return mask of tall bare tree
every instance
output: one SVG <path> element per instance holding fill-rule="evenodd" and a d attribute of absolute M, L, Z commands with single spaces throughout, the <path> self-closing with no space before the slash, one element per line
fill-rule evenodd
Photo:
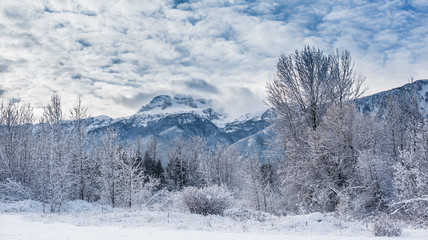
<path fill-rule="evenodd" d="M 329 100 L 327 94 L 326 87 L 329 81 L 329 70 L 331 59 L 320 50 L 307 46 L 302 50 L 287 56 L 282 54 L 277 64 L 277 71 L 274 80 L 267 85 L 268 97 L 268 101 L 276 110 L 279 116 L 290 122 L 289 124 L 293 123 L 299 118 L 303 117 L 303 122 L 308 126 L 315 130 L 320 123 L 321 118 L 326 109 L 326 104 Z"/>
<path fill-rule="evenodd" d="M 33 114 L 33 110 L 30 104 L 24 104 L 12 99 L 5 103 L 1 103 L 0 108 L 0 181 L 9 178 L 10 180 L 17 181 L 24 183 L 28 183 L 30 180 L 31 172 L 32 170 L 30 166 L 31 156 L 31 130 L 34 119 Z"/>
<path fill-rule="evenodd" d="M 86 154 L 85 149 L 87 149 L 89 142 L 89 138 L 88 134 L 86 130 L 87 124 L 87 120 L 88 116 L 86 107 L 82 106 L 81 98 L 80 95 L 76 104 L 70 112 L 70 118 L 72 121 L 72 129 L 70 139 L 70 143 L 72 154 L 71 165 L 72 179 L 74 187 L 74 197 L 81 200 L 85 200 L 85 195 L 88 182 L 88 175 L 87 171 L 89 167 L 88 162 L 89 157 Z"/>
<path fill-rule="evenodd" d="M 278 154 L 283 154 L 281 164 L 280 171 L 287 197 L 291 199 L 290 204 L 296 208 L 296 203 L 305 204 L 309 206 L 313 206 L 312 210 L 316 209 L 315 204 L 321 209 L 333 209 L 338 204 L 334 201 L 330 207 L 323 207 L 319 199 L 325 198 L 316 192 L 318 188 L 314 183 L 321 182 L 328 190 L 329 186 L 324 182 L 325 178 L 317 166 L 317 161 L 336 161 L 332 159 L 318 158 L 321 153 L 317 152 L 322 140 L 318 133 L 328 109 L 335 106 L 342 108 L 350 101 L 360 96 L 363 92 L 362 85 L 365 79 L 355 74 L 351 57 L 349 52 L 337 50 L 331 54 L 324 54 L 322 50 L 307 46 L 302 50 L 297 50 L 288 56 L 282 55 L 277 64 L 277 70 L 275 78 L 267 84 L 268 100 L 270 104 L 276 111 L 278 115 L 276 122 L 277 142 L 282 142 L 282 147 L 287 150 L 279 149 Z M 339 117 L 332 120 L 340 124 L 344 118 Z M 342 169 L 339 175 L 352 169 Z M 354 163 L 357 156 L 352 156 Z M 352 119 L 357 115 L 349 115 Z M 338 181 L 333 184 L 343 184 Z M 343 178 L 339 176 L 335 181 Z"/>
<path fill-rule="evenodd" d="M 330 101 L 342 107 L 346 101 L 353 100 L 359 97 L 364 94 L 366 90 L 363 86 L 364 80 L 365 82 L 365 77 L 357 74 L 354 69 L 354 65 L 350 52 L 347 50 L 339 51 L 341 50 L 337 49 L 330 55 L 330 66 L 328 82 L 326 86 L 327 96 L 329 97 Z"/>
<path fill-rule="evenodd" d="M 70 183 L 70 163 L 67 148 L 67 138 L 63 124 L 64 117 L 61 105 L 61 101 L 58 94 L 53 94 L 49 103 L 44 109 L 43 115 L 41 121 L 42 129 L 40 135 L 40 142 L 37 144 L 41 144 L 39 151 L 45 151 L 40 154 L 44 156 L 42 161 L 43 166 L 40 166 L 41 175 L 45 175 L 40 183 L 41 192 L 45 191 L 44 198 L 42 199 L 50 203 L 52 213 L 53 212 L 59 211 L 63 201 L 69 197 L 69 192 L 71 188 Z"/>

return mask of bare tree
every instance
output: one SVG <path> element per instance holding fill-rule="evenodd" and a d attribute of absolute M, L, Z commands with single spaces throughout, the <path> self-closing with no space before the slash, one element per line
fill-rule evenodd
<path fill-rule="evenodd" d="M 260 161 L 256 155 L 251 155 L 244 158 L 242 166 L 243 190 L 243 195 L 245 200 L 249 203 L 251 207 L 259 211 L 263 211 L 273 213 L 277 213 L 281 210 L 280 205 L 280 199 L 276 187 L 277 183 L 275 173 L 273 169 L 273 165 L 268 162 L 264 163 L 260 163 Z"/>
<path fill-rule="evenodd" d="M 118 152 L 119 146 L 117 134 L 113 129 L 109 128 L 104 133 L 101 138 L 101 143 L 102 153 L 101 151 L 100 180 L 101 190 L 100 195 L 102 203 L 108 204 L 113 207 L 117 206 L 116 201 L 118 197 L 118 191 L 120 191 L 118 184 L 119 178 L 120 160 Z"/>
<path fill-rule="evenodd" d="M 287 56 L 282 55 L 277 64 L 277 70 L 276 75 L 273 81 L 267 84 L 268 100 L 283 120 L 288 122 L 289 127 L 297 127 L 290 124 L 300 124 L 302 119 L 304 124 L 314 130 L 318 127 L 324 114 L 331 103 L 339 104 L 340 106 L 345 102 L 361 96 L 365 90 L 361 87 L 364 82 L 364 77 L 356 75 L 350 52 L 346 50 L 342 51 L 338 50 L 329 55 L 325 55 L 322 51 L 313 47 L 306 46 L 303 50 L 299 51 Z"/>
<path fill-rule="evenodd" d="M 238 189 L 240 185 L 240 181 L 242 180 L 238 174 L 239 165 L 239 156 L 237 150 L 233 147 L 228 147 L 219 143 L 213 150 L 213 154 L 208 155 L 207 161 L 208 167 L 207 166 L 208 172 L 203 174 L 209 176 L 207 180 L 207 184 L 215 184 L 219 186 L 225 186 L 233 191 Z"/>
<path fill-rule="evenodd" d="M 343 189 L 350 185 L 346 180 L 350 177 L 358 155 L 353 145 L 353 139 L 348 139 L 344 142 L 331 142 L 327 136 L 329 128 L 342 125 L 348 130 L 341 132 L 340 127 L 337 136 L 331 135 L 332 139 L 345 136 L 353 138 L 353 124 L 357 116 L 352 107 L 347 107 L 350 101 L 360 96 L 363 92 L 362 86 L 364 78 L 356 75 L 349 51 L 341 51 L 337 50 L 331 54 L 327 55 L 320 50 L 307 46 L 302 50 L 288 56 L 282 55 L 277 64 L 277 71 L 274 80 L 267 84 L 268 98 L 269 103 L 276 111 L 278 115 L 275 125 L 278 140 L 286 150 L 279 149 L 278 154 L 283 154 L 279 170 L 286 195 L 290 204 L 294 211 L 302 211 L 298 205 L 312 206 L 312 210 L 334 210 L 337 204 L 337 198 L 333 197 L 338 186 Z M 328 108 L 336 106 L 340 107 L 334 111 L 338 114 L 347 112 L 348 116 L 330 116 L 328 125 L 323 124 Z M 335 152 L 327 152 L 339 150 L 341 143 L 346 151 L 340 156 Z M 318 166 L 323 163 L 334 163 L 332 164 L 324 164 L 325 169 Z M 318 191 L 324 187 L 330 192 Z M 341 167 L 336 173 L 334 166 Z M 330 182 L 326 184 L 328 177 L 332 177 Z M 322 146 L 328 143 L 332 146 Z"/>
<path fill-rule="evenodd" d="M 355 71 L 350 52 L 347 50 L 339 51 L 341 50 L 337 49 L 330 55 L 330 68 L 328 84 L 326 86 L 327 95 L 330 99 L 330 101 L 342 107 L 344 103 L 362 96 L 365 92 L 367 88 L 363 88 L 363 84 L 365 80 L 365 76 L 357 75 Z"/>
<path fill-rule="evenodd" d="M 52 212 L 59 211 L 63 200 L 67 198 L 71 188 L 70 175 L 70 158 L 68 155 L 69 151 L 67 151 L 67 140 L 63 124 L 64 117 L 61 106 L 61 101 L 58 94 L 54 94 L 51 98 L 50 102 L 44 109 L 43 115 L 41 122 L 40 142 L 37 144 L 41 144 L 39 150 L 44 151 L 45 152 L 41 152 L 42 159 L 40 169 L 41 173 L 44 177 L 42 179 L 40 188 L 42 192 L 46 192 L 44 199 L 50 203 Z"/>
<path fill-rule="evenodd" d="M 87 108 L 82 106 L 80 95 L 76 104 L 70 112 L 70 118 L 72 121 L 72 128 L 70 140 L 71 152 L 72 150 L 71 168 L 74 188 L 75 198 L 82 200 L 84 200 L 87 186 L 88 182 L 88 175 L 86 172 L 89 167 L 88 162 L 89 157 L 86 155 L 85 148 L 87 148 L 89 143 L 89 137 L 87 131 L 86 132 L 88 114 L 87 113 Z"/>
<path fill-rule="evenodd" d="M 6 104 L 2 103 L 0 107 L 0 181 L 8 178 L 14 181 L 18 181 L 24 183 L 28 183 L 30 180 L 31 172 L 32 170 L 30 166 L 31 156 L 31 130 L 34 119 L 33 114 L 33 110 L 30 104 L 23 104 L 18 101 L 11 99 Z"/>
<path fill-rule="evenodd" d="M 321 50 L 306 46 L 304 49 L 288 56 L 282 55 L 277 64 L 277 71 L 274 80 L 267 85 L 268 97 L 268 101 L 275 109 L 280 117 L 292 124 L 302 117 L 305 125 L 315 130 L 320 123 L 322 116 L 326 109 L 326 104 L 329 100 L 326 89 L 329 79 L 330 58 L 324 54 Z"/>

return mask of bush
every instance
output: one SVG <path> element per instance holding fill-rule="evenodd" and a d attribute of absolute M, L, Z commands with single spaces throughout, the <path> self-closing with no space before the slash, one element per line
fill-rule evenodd
<path fill-rule="evenodd" d="M 182 198 L 181 193 L 177 192 L 173 192 L 163 189 L 154 193 L 148 201 L 147 200 L 146 207 L 149 209 L 155 211 L 184 211 L 188 209 L 186 208 L 182 202 Z"/>
<path fill-rule="evenodd" d="M 396 236 L 400 236 L 401 234 L 401 227 L 399 223 L 395 220 L 391 218 L 387 215 L 381 215 L 377 217 L 376 217 L 374 221 L 373 231 L 375 236 L 385 236 L 389 237 Z"/>
<path fill-rule="evenodd" d="M 5 181 L 0 181 L 0 200 L 7 201 L 18 201 L 22 200 L 31 199 L 33 198 L 33 195 L 30 189 L 24 186 L 20 183 L 10 179 L 6 179 Z"/>
<path fill-rule="evenodd" d="M 189 209 L 191 213 L 201 214 L 205 216 L 210 214 L 219 215 L 223 215 L 225 209 L 229 207 L 232 199 L 230 192 L 226 189 L 221 187 L 215 186 L 210 186 L 199 189 L 194 187 L 188 187 L 183 189 L 182 194 L 183 200 L 186 205 Z"/>

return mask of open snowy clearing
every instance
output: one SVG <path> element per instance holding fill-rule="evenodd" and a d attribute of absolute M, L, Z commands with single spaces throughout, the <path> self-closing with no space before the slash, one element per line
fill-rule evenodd
<path fill-rule="evenodd" d="M 81 239 L 96 240 L 125 239 L 129 240 L 138 239 L 243 239 L 249 240 L 256 239 L 317 239 L 321 240 L 328 239 L 390 239 L 392 238 L 374 237 L 370 223 L 354 222 L 345 221 L 328 214 L 315 213 L 307 215 L 279 217 L 260 212 L 242 209 L 232 209 L 227 211 L 224 217 L 215 215 L 205 216 L 177 211 L 154 211 L 130 209 L 117 209 L 107 208 L 97 204 L 92 204 L 81 201 L 67 202 L 63 207 L 63 212 L 52 214 L 43 214 L 43 205 L 39 202 L 27 200 L 13 203 L 0 203 L 0 240 L 40 240 L 59 239 L 76 240 Z M 392 239 L 428 239 L 428 229 L 404 229 L 402 236 Z"/>
<path fill-rule="evenodd" d="M 21 214 L 8 214 L 0 214 L 0 239 L 17 240 L 25 240 L 29 239 L 36 240 L 48 240 L 53 239 L 58 240 L 63 239 L 70 240 L 85 239 L 96 240 L 125 239 L 129 240 L 138 239 L 150 239 L 154 240 L 161 239 L 242 239 L 250 240 L 255 239 L 280 239 L 284 240 L 289 239 L 306 239 L 313 240 L 317 239 L 321 240 L 328 239 L 389 239 L 387 238 L 370 236 L 367 232 L 361 232 L 361 234 L 336 234 L 303 232 L 298 233 L 278 232 L 224 232 L 214 231 L 192 230 L 169 229 L 157 227 L 130 227 L 108 226 L 79 226 L 68 223 L 47 223 L 28 220 Z M 424 230 L 405 230 L 404 236 L 392 239 L 426 239 L 428 235 L 428 231 Z"/>

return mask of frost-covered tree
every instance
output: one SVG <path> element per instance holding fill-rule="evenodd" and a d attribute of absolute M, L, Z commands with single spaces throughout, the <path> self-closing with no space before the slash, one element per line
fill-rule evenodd
<path fill-rule="evenodd" d="M 397 163 L 394 166 L 394 182 L 396 189 L 397 202 L 393 204 L 396 212 L 406 218 L 417 218 L 424 221 L 424 224 L 428 224 L 428 217 L 426 213 L 428 210 L 428 188 L 427 184 L 428 180 L 428 128 L 424 125 L 422 131 L 420 134 L 418 139 L 413 147 L 409 150 L 400 151 Z"/>
<path fill-rule="evenodd" d="M 390 144 L 393 157 L 397 159 L 401 151 L 415 151 L 416 145 L 421 132 L 420 130 L 423 123 L 423 117 L 420 111 L 419 96 L 415 89 L 410 89 L 409 91 L 399 92 L 394 94 L 390 94 L 387 98 L 386 105 L 386 109 L 384 118 L 386 123 L 388 136 L 388 141 Z"/>
<path fill-rule="evenodd" d="M 169 185 L 172 184 L 174 189 L 180 189 L 186 186 L 201 186 L 203 182 L 201 171 L 202 162 L 205 156 L 206 143 L 201 137 L 196 137 L 186 140 L 177 136 L 172 145 L 167 152 L 168 162 L 166 170 L 166 176 L 170 183 Z M 159 168 L 160 163 L 156 164 Z"/>
<path fill-rule="evenodd" d="M 241 167 L 242 171 L 243 185 L 243 191 L 242 195 L 244 200 L 248 202 L 252 208 L 256 210 L 274 213 L 278 213 L 281 209 L 280 202 L 278 187 L 278 183 L 275 170 L 273 165 L 269 162 L 265 163 L 260 163 L 260 161 L 256 155 L 250 155 L 244 159 Z"/>
<path fill-rule="evenodd" d="M 386 137 L 385 139 L 388 144 L 387 153 L 393 158 L 390 162 L 394 169 L 394 181 L 396 200 L 392 205 L 395 213 L 407 218 L 411 216 L 419 219 L 428 220 L 427 214 L 420 214 L 428 210 L 428 188 L 426 183 L 428 180 L 427 171 L 428 173 L 428 139 L 427 120 L 422 117 L 426 114 L 420 111 L 427 108 L 420 106 L 425 103 L 421 99 L 417 89 L 411 84 L 409 90 L 389 95 L 386 101 L 386 110 L 383 116 L 386 127 Z"/>
<path fill-rule="evenodd" d="M 100 194 L 101 200 L 104 204 L 108 204 L 113 207 L 117 206 L 116 201 L 118 197 L 118 191 L 120 191 L 118 184 L 119 178 L 119 172 L 121 164 L 118 152 L 119 145 L 116 132 L 112 128 L 108 128 L 101 137 L 101 147 L 102 151 L 100 155 L 101 160 L 100 171 L 100 183 L 101 187 Z"/>
<path fill-rule="evenodd" d="M 145 194 L 150 196 L 150 191 L 152 191 L 156 186 L 159 182 L 159 180 L 155 180 L 151 177 L 146 175 L 142 170 L 140 165 L 136 163 L 137 159 L 131 147 L 120 146 L 118 150 L 119 159 L 120 165 L 118 169 L 118 179 L 116 182 L 117 195 L 116 193 L 117 198 L 116 202 L 118 206 L 131 207 L 142 203 Z M 149 190 L 149 193 L 145 192 Z"/>
<path fill-rule="evenodd" d="M 357 162 L 356 169 L 357 179 L 355 187 L 351 188 L 342 198 L 337 207 L 338 212 L 349 216 L 360 217 L 364 217 L 370 214 L 385 211 L 393 199 L 393 170 L 390 163 L 391 159 L 389 156 L 379 149 L 374 148 L 360 151 Z M 380 134 L 381 129 L 375 134 Z"/>
<path fill-rule="evenodd" d="M 346 103 L 350 100 L 353 100 L 361 96 L 367 90 L 363 86 L 364 80 L 365 82 L 365 77 L 356 74 L 354 68 L 354 64 L 350 52 L 347 50 L 339 51 L 341 50 L 337 49 L 329 55 L 330 60 L 329 75 L 327 83 L 325 87 L 329 101 L 337 105 L 341 106 Z"/>
<path fill-rule="evenodd" d="M 101 175 L 102 169 L 102 165 L 104 162 L 104 157 L 103 146 L 95 136 L 91 135 L 90 137 L 88 150 L 88 158 L 86 162 L 84 171 L 86 179 L 86 184 L 84 194 L 84 200 L 87 200 L 88 202 L 92 202 L 100 200 L 102 189 L 103 191 L 102 184 L 102 179 Z"/>
<path fill-rule="evenodd" d="M 357 185 L 356 165 L 358 157 L 359 151 L 364 149 L 364 144 L 370 147 L 370 141 L 373 136 L 366 136 L 362 139 L 363 131 L 368 122 L 363 122 L 362 116 L 351 103 L 341 107 L 332 106 L 325 116 L 322 124 L 314 136 L 311 143 L 313 151 L 314 162 L 313 171 L 314 176 L 310 179 L 313 181 L 314 191 L 320 197 L 319 202 L 326 211 L 334 211 L 344 192 Z"/>
<path fill-rule="evenodd" d="M 320 50 L 307 46 L 302 50 L 287 56 L 282 54 L 277 64 L 277 71 L 274 80 L 267 85 L 268 97 L 269 102 L 275 109 L 280 117 L 290 122 L 287 124 L 295 124 L 297 120 L 315 130 L 320 123 L 322 116 L 325 112 L 329 98 L 326 86 L 329 81 L 329 74 L 330 58 Z"/>
<path fill-rule="evenodd" d="M 34 168 L 32 167 L 33 159 L 33 152 L 34 142 L 32 137 L 33 121 L 33 111 L 30 104 L 24 104 L 16 100 L 11 99 L 6 103 L 1 103 L 0 108 L 0 198 L 12 200 L 19 200 L 32 197 L 34 196 L 31 186 L 34 175 Z"/>
<path fill-rule="evenodd" d="M 87 188 L 89 188 L 88 175 L 89 175 L 88 170 L 90 168 L 89 164 L 89 158 L 87 152 L 88 147 L 90 139 L 86 129 L 87 125 L 87 120 L 88 116 L 87 112 L 87 108 L 82 106 L 81 99 L 79 96 L 77 103 L 70 112 L 70 118 L 72 122 L 69 141 L 71 143 L 69 144 L 71 153 L 71 167 L 73 190 L 73 194 L 72 198 L 83 200 L 85 199 L 85 195 L 87 195 Z"/>
<path fill-rule="evenodd" d="M 239 156 L 237 151 L 235 148 L 226 146 L 219 143 L 215 148 L 211 150 L 211 154 L 207 155 L 206 162 L 205 161 L 206 166 L 204 168 L 205 170 L 203 174 L 206 180 L 205 180 L 208 185 L 214 184 L 220 186 L 226 186 L 229 190 L 233 191 L 238 190 L 241 185 L 241 178 L 239 174 Z"/>
<path fill-rule="evenodd" d="M 353 104 L 346 103 L 341 106 L 331 106 L 324 118 L 321 126 L 317 131 L 312 144 L 316 170 L 316 194 L 322 197 L 320 202 L 326 204 L 322 208 L 328 211 L 339 210 L 343 213 L 361 214 L 377 210 L 383 210 L 391 199 L 392 183 L 392 170 L 388 164 L 388 155 L 383 152 L 382 135 L 384 126 L 376 119 L 359 113 Z M 366 198 L 361 199 L 362 195 Z"/>
<path fill-rule="evenodd" d="M 392 172 L 385 161 L 387 155 L 383 154 L 381 145 L 382 127 L 376 119 L 363 115 L 357 111 L 354 105 L 348 102 L 342 105 L 333 105 L 329 108 L 317 130 L 312 132 L 308 141 L 310 146 L 306 152 L 293 152 L 286 157 L 297 157 L 283 162 L 280 169 L 284 192 L 289 210 L 298 211 L 332 211 L 339 210 L 343 213 L 354 212 L 357 206 L 356 200 L 362 203 L 359 197 L 365 194 L 366 198 L 362 207 L 358 211 L 381 209 L 387 204 L 388 192 L 392 191 L 391 180 Z M 377 169 L 382 166 L 382 171 Z"/>
<path fill-rule="evenodd" d="M 346 104 L 360 95 L 363 78 L 358 76 L 354 73 L 352 60 L 348 51 L 336 51 L 329 55 L 324 54 L 321 50 L 307 47 L 288 56 L 282 55 L 277 64 L 277 72 L 274 80 L 267 85 L 268 101 L 278 114 L 275 124 L 278 142 L 283 144 L 277 153 L 282 156 L 279 170 L 288 207 L 293 211 L 320 210 L 330 211 L 335 209 L 337 202 L 337 198 L 333 197 L 349 185 L 346 179 L 351 179 L 358 154 L 352 145 L 354 140 L 345 135 L 354 134 L 352 127 L 339 117 L 330 116 L 330 119 L 326 119 L 327 109 L 335 108 L 341 111 L 347 108 Z M 345 124 L 338 129 L 337 135 L 331 135 L 330 124 L 336 125 Z M 347 119 L 352 124 L 356 115 L 350 113 Z M 334 141 L 339 137 L 346 141 L 342 144 Z M 323 123 L 330 120 L 329 124 Z M 321 169 L 317 164 L 322 164 Z"/>
<path fill-rule="evenodd" d="M 187 140 L 186 149 L 187 168 L 188 174 L 189 179 L 188 186 L 202 186 L 204 183 L 201 168 L 204 160 L 205 160 L 207 152 L 207 146 L 206 148 L 207 143 L 204 139 L 198 136 L 193 137 Z"/>
<path fill-rule="evenodd" d="M 20 182 L 24 184 L 29 184 L 31 175 L 33 170 L 31 166 L 32 158 L 32 126 L 34 119 L 33 114 L 33 110 L 30 104 L 24 104 L 12 99 L 5 103 L 1 103 L 0 108 L 0 181 L 7 179 Z"/>
<path fill-rule="evenodd" d="M 263 183 L 262 176 L 259 159 L 253 155 L 245 158 L 243 166 L 242 165 L 244 180 L 244 197 L 252 206 L 252 207 L 260 212 L 265 204 L 263 200 Z"/>
<path fill-rule="evenodd" d="M 40 194 L 45 196 L 42 198 L 50 204 L 52 213 L 53 212 L 59 211 L 63 201 L 69 197 L 71 186 L 71 176 L 70 169 L 71 163 L 67 143 L 68 139 L 62 122 L 64 118 L 61 106 L 61 101 L 59 95 L 55 94 L 51 97 L 50 103 L 44 108 L 43 116 L 41 122 L 41 130 L 39 134 L 39 148 L 41 159 L 40 163 L 41 165 L 39 169 L 42 175 L 39 190 L 43 192 Z"/>

